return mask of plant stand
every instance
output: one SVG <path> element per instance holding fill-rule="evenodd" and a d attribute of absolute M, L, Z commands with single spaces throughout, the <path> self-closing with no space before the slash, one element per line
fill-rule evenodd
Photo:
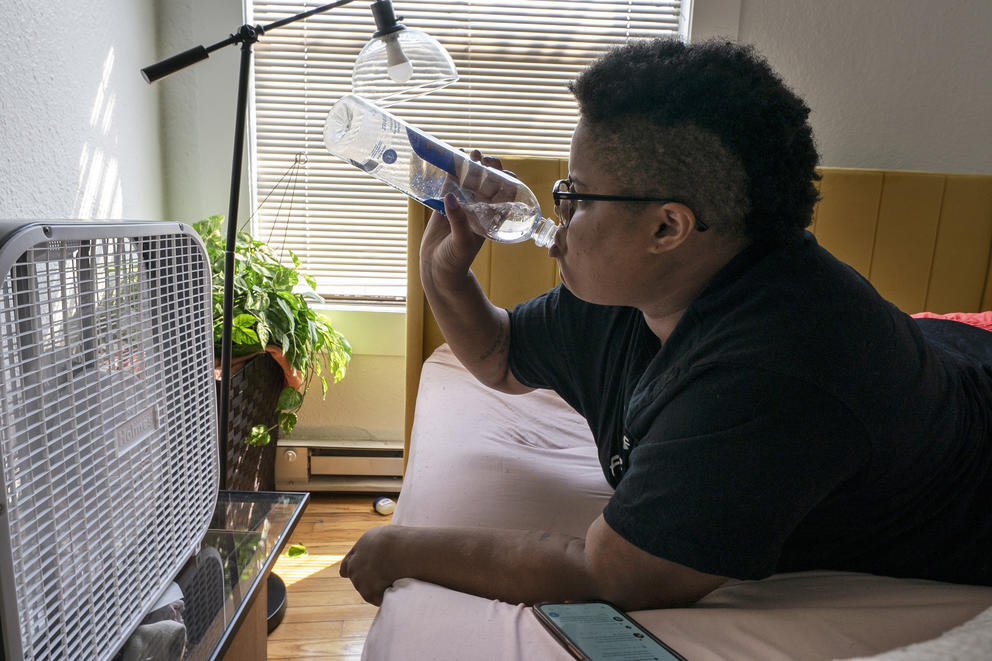
<path fill-rule="evenodd" d="M 275 464 L 278 434 L 276 405 L 284 383 L 284 374 L 277 362 L 267 353 L 262 353 L 249 359 L 231 378 L 231 403 L 227 447 L 220 449 L 224 452 L 226 469 L 222 479 L 221 489 L 244 491 L 271 491 L 275 489 Z M 271 442 L 264 446 L 247 445 L 245 441 L 254 425 L 264 425 L 271 430 Z M 219 398 L 220 384 L 218 380 L 217 387 Z"/>

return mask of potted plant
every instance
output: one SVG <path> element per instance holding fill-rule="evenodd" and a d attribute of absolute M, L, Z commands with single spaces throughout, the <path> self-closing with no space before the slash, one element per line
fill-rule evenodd
<path fill-rule="evenodd" d="M 265 387 L 243 383 L 236 389 L 232 378 L 232 416 L 228 435 L 226 488 L 232 488 L 231 472 L 245 469 L 245 463 L 271 474 L 274 469 L 274 439 L 279 433 L 290 434 L 297 422 L 297 413 L 314 379 L 320 382 L 322 396 L 326 396 L 329 380 L 336 382 L 343 378 L 351 355 L 351 347 L 345 338 L 333 328 L 328 319 L 312 308 L 309 301 L 323 302 L 314 290 L 314 279 L 298 272 L 299 259 L 289 250 L 292 267 L 281 264 L 267 244 L 239 231 L 236 240 L 232 338 L 232 373 L 236 366 L 246 370 L 249 362 L 258 361 L 253 372 L 265 372 Z M 223 315 L 225 239 L 222 231 L 223 215 L 207 217 L 193 225 L 205 244 L 213 275 L 213 326 L 215 354 L 219 361 Z M 263 390 L 270 392 L 269 402 L 238 407 L 236 399 L 258 399 Z M 251 448 L 270 447 L 266 453 L 272 460 L 254 459 Z M 270 488 L 274 478 L 255 480 L 254 488 Z M 238 426 L 234 418 L 235 411 L 243 418 Z M 236 425 L 248 432 L 234 434 Z"/>

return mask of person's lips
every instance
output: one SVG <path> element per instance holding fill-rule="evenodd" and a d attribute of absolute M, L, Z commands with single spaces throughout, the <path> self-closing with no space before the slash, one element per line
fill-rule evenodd
<path fill-rule="evenodd" d="M 564 228 L 559 228 L 555 235 L 554 239 L 548 249 L 549 256 L 557 259 L 563 255 L 562 244 Z"/>

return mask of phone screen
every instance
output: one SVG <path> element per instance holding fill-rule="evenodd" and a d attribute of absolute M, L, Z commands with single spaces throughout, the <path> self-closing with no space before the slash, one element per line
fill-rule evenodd
<path fill-rule="evenodd" d="M 539 619 L 556 628 L 589 658 L 595 661 L 686 661 L 682 657 L 663 645 L 613 606 L 604 602 L 586 602 L 565 604 L 542 604 L 535 607 L 539 612 Z"/>

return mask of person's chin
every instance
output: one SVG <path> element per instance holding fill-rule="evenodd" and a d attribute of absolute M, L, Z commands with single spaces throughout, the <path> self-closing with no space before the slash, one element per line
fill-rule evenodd
<path fill-rule="evenodd" d="M 561 260 L 558 260 L 558 275 L 563 287 L 569 291 L 574 296 L 588 303 L 596 303 L 596 301 L 592 300 L 588 297 L 588 292 L 585 296 L 581 290 L 582 288 L 580 283 L 577 291 L 575 287 L 576 283 L 571 280 L 566 272 L 567 270 L 564 266 Z M 579 277 L 579 281 L 583 280 Z"/>
<path fill-rule="evenodd" d="M 572 288 L 571 283 L 569 278 L 566 274 L 566 269 L 564 269 L 560 260 L 558 263 L 558 276 L 560 281 L 562 285 L 572 293 L 575 294 L 575 292 Z"/>
<path fill-rule="evenodd" d="M 601 296 L 597 296 L 595 291 L 583 290 L 580 284 L 577 288 L 570 284 L 568 280 L 563 273 L 559 269 L 559 274 L 561 281 L 563 287 L 567 290 L 575 297 L 587 303 L 595 305 L 614 305 L 611 301 L 603 299 Z"/>

